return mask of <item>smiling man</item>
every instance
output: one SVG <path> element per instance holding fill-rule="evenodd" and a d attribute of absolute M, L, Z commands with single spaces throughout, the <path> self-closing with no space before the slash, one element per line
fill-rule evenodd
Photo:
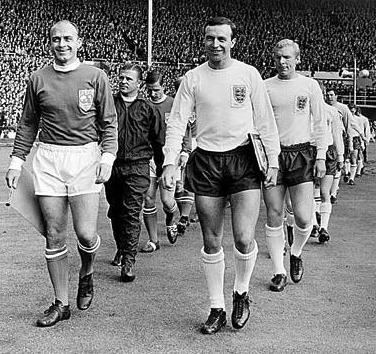
<path fill-rule="evenodd" d="M 249 132 L 259 132 L 265 147 L 270 166 L 264 184 L 269 187 L 275 184 L 278 167 L 279 140 L 270 102 L 261 76 L 255 68 L 231 58 L 231 50 L 236 43 L 236 25 L 230 20 L 223 17 L 209 19 L 204 28 L 204 43 L 208 61 L 185 75 L 176 95 L 168 123 L 164 149 L 165 157 L 162 179 L 165 188 L 173 189 L 175 184 L 175 171 L 182 140 L 189 118 L 195 112 L 197 125 L 197 148 L 191 153 L 186 168 L 185 188 L 195 194 L 196 207 L 203 235 L 204 246 L 201 251 L 205 276 L 207 282 L 211 312 L 201 331 L 205 334 L 214 334 L 227 324 L 223 291 L 225 266 L 224 252 L 222 246 L 225 205 L 230 197 L 234 245 L 233 251 L 235 259 L 235 278 L 233 290 L 232 326 L 238 330 L 245 325 L 250 315 L 249 284 L 256 260 L 258 249 L 254 236 L 259 212 L 261 177 L 253 148 L 248 139 Z"/>
<path fill-rule="evenodd" d="M 103 71 L 94 67 L 80 63 L 77 53 L 82 44 L 77 27 L 69 21 L 60 21 L 52 26 L 50 33 L 50 47 L 54 57 L 54 64 L 38 71 L 32 75 L 27 87 L 23 114 L 19 123 L 10 165 L 6 177 L 8 188 L 16 188 L 22 165 L 31 148 L 40 128 L 38 147 L 33 161 L 35 193 L 38 197 L 46 226 L 46 240 L 45 257 L 55 296 L 54 302 L 36 324 L 42 327 L 53 326 L 59 321 L 69 319 L 71 314 L 68 299 L 68 252 L 66 243 L 69 205 L 72 215 L 73 226 L 78 239 L 77 244 L 81 260 L 81 265 L 77 298 L 77 306 L 81 311 L 90 308 L 94 292 L 93 287 L 94 257 L 100 245 L 100 239 L 97 233 L 97 219 L 99 203 L 99 194 L 104 183 L 109 179 L 117 148 L 117 125 L 115 108 L 110 85 L 107 77 Z"/>

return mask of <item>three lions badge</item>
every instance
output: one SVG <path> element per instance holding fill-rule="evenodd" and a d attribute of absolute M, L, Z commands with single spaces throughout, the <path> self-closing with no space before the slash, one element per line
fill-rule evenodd
<path fill-rule="evenodd" d="M 247 90 L 245 85 L 232 85 L 231 88 L 231 107 L 242 107 L 244 104 L 246 100 L 247 96 Z"/>
<path fill-rule="evenodd" d="M 92 105 L 94 100 L 94 89 L 82 89 L 84 90 L 79 90 L 79 105 L 80 109 L 84 112 L 88 112 Z"/>
<path fill-rule="evenodd" d="M 307 111 L 309 104 L 308 105 L 309 101 L 308 96 L 296 96 L 295 101 L 295 111 L 298 113 L 302 113 Z"/>

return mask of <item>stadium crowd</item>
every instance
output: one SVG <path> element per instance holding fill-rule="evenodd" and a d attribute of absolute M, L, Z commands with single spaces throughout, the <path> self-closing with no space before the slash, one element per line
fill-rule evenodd
<path fill-rule="evenodd" d="M 280 38 L 291 38 L 298 42 L 304 55 L 300 66 L 300 70 L 317 71 L 337 71 L 344 67 L 350 67 L 355 55 L 360 68 L 372 68 L 376 65 L 373 55 L 376 4 L 372 1 L 340 0 L 333 2 L 322 0 L 311 2 L 300 0 L 226 0 L 215 2 L 208 0 L 154 0 L 153 5 L 153 62 L 165 74 L 167 93 L 173 92 L 173 80 L 191 67 L 200 63 L 206 58 L 200 44 L 203 22 L 210 15 L 224 15 L 237 20 L 240 34 L 233 56 L 256 67 L 265 79 L 275 73 L 270 50 L 273 43 Z M 117 63 L 128 61 L 138 61 L 145 62 L 147 54 L 147 1 L 129 0 L 111 0 L 107 1 L 93 0 L 82 1 L 32 0 L 25 2 L 10 0 L 0 0 L 0 84 L 1 94 L 0 105 L 6 116 L 8 126 L 14 126 L 19 119 L 26 82 L 31 72 L 51 62 L 51 55 L 49 48 L 46 34 L 51 24 L 58 19 L 67 19 L 79 25 L 84 43 L 79 55 L 84 60 L 104 59 L 108 64 L 111 82 L 115 85 Z"/>

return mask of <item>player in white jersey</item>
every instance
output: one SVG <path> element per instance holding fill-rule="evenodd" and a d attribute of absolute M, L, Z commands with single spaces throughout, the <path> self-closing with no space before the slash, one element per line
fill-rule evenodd
<path fill-rule="evenodd" d="M 351 131 L 351 127 L 352 115 L 349 109 L 345 104 L 338 102 L 337 98 L 338 99 L 336 90 L 332 88 L 328 88 L 326 92 L 326 102 L 330 105 L 336 108 L 339 112 L 341 116 L 342 121 L 344 128 L 343 136 L 345 152 L 344 155 L 344 175 L 343 179 L 345 183 L 348 183 L 350 174 L 350 154 L 353 149 L 353 140 L 350 136 Z M 334 184 L 337 184 L 334 188 L 336 193 L 338 192 L 339 180 L 340 176 L 335 175 L 335 179 Z"/>
<path fill-rule="evenodd" d="M 356 175 L 356 177 L 360 177 L 364 172 L 364 165 L 367 161 L 367 147 L 370 141 L 371 134 L 370 131 L 370 126 L 368 118 L 361 114 L 361 108 L 358 106 L 356 106 L 355 115 L 357 116 L 359 125 L 363 140 L 362 145 L 362 149 L 360 152 L 360 156 L 358 160 L 358 165 Z"/>
<path fill-rule="evenodd" d="M 329 241 L 330 237 L 328 230 L 329 222 L 332 210 L 331 196 L 330 192 L 336 172 L 342 168 L 344 157 L 344 148 L 342 136 L 342 129 L 343 129 L 340 115 L 337 109 L 325 103 L 325 114 L 327 118 L 328 138 L 328 149 L 326 153 L 326 159 L 325 163 L 326 167 L 326 174 L 319 180 L 320 184 L 320 207 L 319 211 L 320 219 L 319 223 L 320 225 L 318 235 L 318 239 L 321 244 Z M 314 213 L 314 217 L 316 217 L 316 213 Z"/>
<path fill-rule="evenodd" d="M 284 39 L 276 44 L 273 52 L 278 75 L 264 81 L 272 104 L 278 129 L 281 146 L 281 153 L 279 157 L 279 170 L 276 187 L 264 190 L 264 198 L 267 209 L 266 241 L 272 261 L 274 274 L 270 286 L 271 291 L 283 291 L 287 283 L 287 279 L 283 255 L 285 240 L 283 225 L 283 209 L 285 193 L 289 190 L 295 220 L 294 231 L 294 238 L 290 252 L 290 277 L 296 283 L 301 280 L 303 273 L 302 250 L 310 235 L 312 224 L 313 176 L 321 178 L 325 173 L 325 156 L 327 148 L 325 115 L 323 111 L 324 103 L 320 87 L 315 80 L 299 75 L 296 71 L 296 66 L 300 61 L 300 51 L 298 45 L 290 39 Z M 311 140 L 315 142 L 317 152 L 310 144 Z"/>
<path fill-rule="evenodd" d="M 169 189 L 174 189 L 175 167 L 179 155 L 181 143 L 190 116 L 195 112 L 197 127 L 197 147 L 190 155 L 186 169 L 185 187 L 195 194 L 196 207 L 202 230 L 204 246 L 201 251 L 205 275 L 209 293 L 211 311 L 207 320 L 200 330 L 205 334 L 214 334 L 226 324 L 225 303 L 223 289 L 225 267 L 224 254 L 222 246 L 225 207 L 228 195 L 231 201 L 231 213 L 233 229 L 235 266 L 235 278 L 233 294 L 232 326 L 237 329 L 242 328 L 246 323 L 250 314 L 249 284 L 258 252 L 254 234 L 259 211 L 261 176 L 256 160 L 254 151 L 248 140 L 248 133 L 258 131 L 265 146 L 266 153 L 269 159 L 269 167 L 264 183 L 267 188 L 275 184 L 278 167 L 279 141 L 275 122 L 269 99 L 260 75 L 254 67 L 245 64 L 231 58 L 231 51 L 236 41 L 236 28 L 232 21 L 223 17 L 209 19 L 204 28 L 204 42 L 208 61 L 196 68 L 187 72 L 176 95 L 167 128 L 166 141 L 164 148 L 165 159 L 162 177 L 164 186 Z"/>
<path fill-rule="evenodd" d="M 362 126 L 363 124 L 362 120 L 356 113 L 357 107 L 353 104 L 348 104 L 349 108 L 352 114 L 352 118 L 350 126 L 350 136 L 352 140 L 353 148 L 350 153 L 350 172 L 348 184 L 352 186 L 355 185 L 355 178 L 358 167 L 359 158 L 361 158 L 363 142 L 365 138 L 364 137 L 364 131 Z"/>

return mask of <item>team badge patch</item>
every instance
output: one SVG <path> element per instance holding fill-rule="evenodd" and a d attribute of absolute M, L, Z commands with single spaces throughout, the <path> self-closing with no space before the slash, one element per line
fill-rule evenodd
<path fill-rule="evenodd" d="M 240 104 L 244 103 L 244 102 L 246 98 L 246 86 L 244 85 L 233 85 L 232 88 L 232 94 L 233 98 L 236 103 Z"/>
<path fill-rule="evenodd" d="M 297 96 L 296 99 L 296 110 L 302 112 L 300 111 L 305 111 L 307 107 L 308 103 L 308 97 L 306 96 Z"/>
<path fill-rule="evenodd" d="M 93 103 L 94 97 L 94 89 L 86 89 L 84 90 L 79 90 L 79 105 L 80 109 L 86 112 L 90 109 Z"/>

